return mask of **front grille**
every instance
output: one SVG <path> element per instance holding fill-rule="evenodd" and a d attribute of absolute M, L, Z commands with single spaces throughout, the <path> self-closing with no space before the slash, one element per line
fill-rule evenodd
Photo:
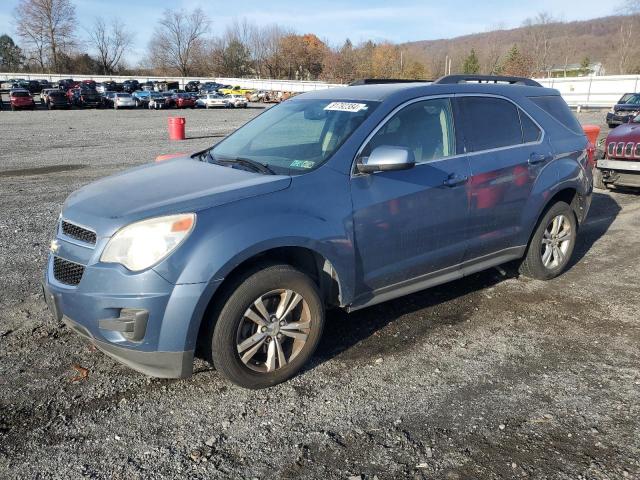
<path fill-rule="evenodd" d="M 95 245 L 96 241 L 96 233 L 87 229 L 63 220 L 62 223 L 62 230 L 63 234 L 69 237 L 82 241 L 82 242 Z"/>
<path fill-rule="evenodd" d="M 53 269 L 54 277 L 59 282 L 67 285 L 76 286 L 79 284 L 83 275 L 85 267 L 84 266 L 58 257 L 54 257 Z"/>

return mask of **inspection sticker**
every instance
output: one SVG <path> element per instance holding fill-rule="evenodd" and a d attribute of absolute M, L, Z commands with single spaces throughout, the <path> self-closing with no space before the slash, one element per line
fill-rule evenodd
<path fill-rule="evenodd" d="M 294 160 L 290 165 L 290 167 L 296 168 L 300 168 L 309 169 L 314 167 L 315 163 L 314 161 L 306 161 Z"/>
<path fill-rule="evenodd" d="M 357 112 L 367 109 L 367 105 L 362 103 L 342 102 L 332 102 L 325 107 L 324 110 L 329 111 L 334 111 Z"/>

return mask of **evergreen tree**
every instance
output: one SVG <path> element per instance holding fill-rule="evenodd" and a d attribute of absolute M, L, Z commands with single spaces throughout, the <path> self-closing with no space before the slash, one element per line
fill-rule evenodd
<path fill-rule="evenodd" d="M 463 74 L 476 74 L 480 72 L 480 66 L 478 58 L 474 49 L 472 49 L 468 57 L 465 58 L 463 65 Z"/>

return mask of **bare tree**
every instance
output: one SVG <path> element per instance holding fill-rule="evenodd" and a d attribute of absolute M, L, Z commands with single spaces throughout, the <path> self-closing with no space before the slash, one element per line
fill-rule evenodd
<path fill-rule="evenodd" d="M 14 11 L 14 15 L 18 35 L 28 44 L 35 53 L 38 62 L 43 70 L 46 63 L 50 63 L 54 70 L 58 69 L 60 56 L 73 44 L 76 21 L 75 8 L 70 0 L 21 0 Z"/>
<path fill-rule="evenodd" d="M 177 70 L 181 76 L 188 76 L 191 72 L 197 57 L 204 47 L 204 38 L 208 31 L 210 23 L 206 15 L 199 7 L 191 12 L 165 10 L 163 15 L 152 37 L 149 48 L 152 63 L 154 67 L 166 70 Z"/>
<path fill-rule="evenodd" d="M 551 50 L 552 25 L 558 21 L 549 13 L 545 12 L 541 12 L 533 18 L 526 19 L 523 25 L 526 29 L 531 56 L 534 62 L 534 73 L 543 73 L 547 71 L 549 67 L 549 58 Z"/>
<path fill-rule="evenodd" d="M 133 35 L 127 31 L 125 27 L 121 21 L 115 19 L 108 25 L 103 18 L 98 17 L 92 26 L 88 31 L 89 39 L 89 43 L 96 49 L 101 67 L 104 74 L 112 74 L 118 67 L 126 50 L 133 44 Z"/>

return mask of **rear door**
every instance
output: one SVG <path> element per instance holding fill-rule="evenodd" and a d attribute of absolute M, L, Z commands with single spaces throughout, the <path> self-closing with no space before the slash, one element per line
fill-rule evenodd
<path fill-rule="evenodd" d="M 462 260 L 466 247 L 466 231 L 468 208 L 465 186 L 470 174 L 466 156 L 457 154 L 457 144 L 450 98 L 433 98 L 413 102 L 404 106 L 386 120 L 366 143 L 359 156 L 366 157 L 378 146 L 402 146 L 412 151 L 416 160 L 415 167 L 402 171 L 383 171 L 370 174 L 354 174 L 351 184 L 357 261 L 358 294 L 363 295 L 392 286 L 396 288 L 431 273 L 456 265 Z"/>
<path fill-rule="evenodd" d="M 523 212 L 539 171 L 552 157 L 550 146 L 544 139 L 543 131 L 537 123 L 513 102 L 503 97 L 478 95 L 458 95 L 456 101 L 465 148 L 469 160 L 471 175 L 468 191 L 469 197 L 469 247 L 464 260 L 470 260 L 501 253 L 508 254 L 511 247 L 518 247 L 517 243 L 521 237 Z"/>

